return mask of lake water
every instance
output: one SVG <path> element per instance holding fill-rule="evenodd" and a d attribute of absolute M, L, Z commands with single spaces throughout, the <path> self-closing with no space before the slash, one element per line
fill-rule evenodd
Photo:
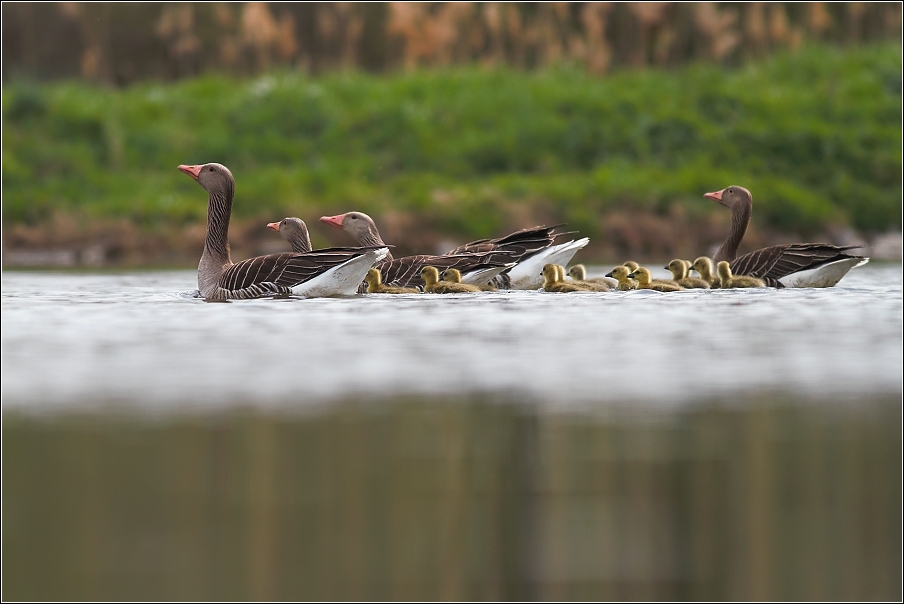
<path fill-rule="evenodd" d="M 214 412 L 236 406 L 303 410 L 332 400 L 418 395 L 504 395 L 560 410 L 598 408 L 617 401 L 662 408 L 728 394 L 776 390 L 816 396 L 900 393 L 902 374 L 902 266 L 873 263 L 853 270 L 835 288 L 691 291 L 668 294 L 646 291 L 567 295 L 525 291 L 462 295 L 361 296 L 353 299 L 269 299 L 212 304 L 194 297 L 196 277 L 193 271 L 89 275 L 5 271 L 2 280 L 3 409 L 39 413 L 55 410 L 139 411 L 143 413 Z"/>
<path fill-rule="evenodd" d="M 3 488 L 3 600 L 485 600 L 900 600 L 902 593 L 902 265 L 869 263 L 829 289 L 550 294 L 524 291 L 458 296 L 364 296 L 351 299 L 289 299 L 207 303 L 195 297 L 195 271 L 88 274 L 5 271 L 2 277 Z"/>

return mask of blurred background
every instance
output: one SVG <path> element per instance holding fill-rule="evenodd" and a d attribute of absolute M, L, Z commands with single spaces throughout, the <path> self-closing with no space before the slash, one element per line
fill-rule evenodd
<path fill-rule="evenodd" d="M 752 227 L 744 241 L 752 247 L 801 239 L 874 244 L 873 256 L 900 258 L 901 190 L 901 6 L 897 3 L 149 3 L 3 3 L 3 265 L 34 264 L 193 266 L 201 249 L 206 206 L 196 186 L 175 170 L 175 165 L 218 161 L 232 169 L 238 185 L 231 239 L 237 257 L 285 248 L 263 225 L 293 214 L 312 224 L 315 247 L 348 242 L 339 231 L 328 232 L 315 218 L 356 209 L 374 215 L 386 239 L 405 253 L 450 250 L 450 244 L 507 233 L 526 226 L 564 222 L 592 240 L 583 257 L 608 262 L 625 256 L 665 258 L 707 250 L 723 238 L 730 217 L 701 195 L 735 183 L 750 188 L 756 201 Z"/>
<path fill-rule="evenodd" d="M 902 537 L 901 363 L 902 87 L 902 4 L 892 3 L 2 3 L 2 234 L 4 279 L 4 379 L 25 375 L 3 390 L 3 599 L 14 600 L 442 599 L 901 600 Z M 443 252 L 463 242 L 557 222 L 591 240 L 574 260 L 607 267 L 628 258 L 661 263 L 710 251 L 726 234 L 731 216 L 701 195 L 736 183 L 752 190 L 755 211 L 741 251 L 792 240 L 866 244 L 873 259 L 852 286 L 784 302 L 772 307 L 722 299 L 718 316 L 763 332 L 723 342 L 708 317 L 714 297 L 687 305 L 646 302 L 621 307 L 622 341 L 610 342 L 612 308 L 532 300 L 455 307 L 424 302 L 417 312 L 369 300 L 295 304 L 203 305 L 174 291 L 194 287 L 194 273 L 135 270 L 196 268 L 206 230 L 206 194 L 175 168 L 209 161 L 228 165 L 238 181 L 230 237 L 234 259 L 288 249 L 265 223 L 296 215 L 308 222 L 315 248 L 351 242 L 316 218 L 357 209 L 372 215 L 396 254 Z M 567 387 L 551 401 L 534 392 L 468 392 L 468 370 L 501 360 L 543 380 L 531 331 L 540 323 L 570 355 L 562 362 L 584 380 L 598 364 L 620 368 L 621 393 L 657 385 L 655 396 L 606 395 L 613 383 L 581 384 L 601 396 L 570 405 Z M 395 392 L 406 369 L 384 373 L 361 342 L 384 341 L 385 364 L 407 352 L 459 380 L 462 388 L 421 397 Z M 356 395 L 336 386 L 329 401 L 297 384 L 323 393 L 331 373 L 306 360 L 321 354 L 335 371 L 373 369 L 374 388 Z M 762 385 L 740 391 L 708 387 L 710 363 L 691 376 L 678 361 L 703 355 Z M 453 346 L 420 336 L 427 323 L 446 327 Z M 841 375 L 850 389 L 832 394 L 831 374 Z M 782 374 L 757 373 L 773 357 Z M 801 394 L 805 379 L 830 386 Z M 198 386 L 226 382 L 197 399 Z M 23 275 L 22 268 L 72 269 Z M 492 340 L 484 358 L 470 350 Z"/>

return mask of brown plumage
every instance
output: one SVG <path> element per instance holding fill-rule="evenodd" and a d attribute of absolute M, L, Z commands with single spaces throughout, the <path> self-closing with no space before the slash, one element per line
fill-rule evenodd
<path fill-rule="evenodd" d="M 771 287 L 785 287 L 779 280 L 799 272 L 815 269 L 827 264 L 843 260 L 851 260 L 850 267 L 866 261 L 865 257 L 846 253 L 845 251 L 861 247 L 857 245 L 839 246 L 822 243 L 795 243 L 763 248 L 738 257 L 737 250 L 747 229 L 752 211 L 752 196 L 747 189 L 737 186 L 731 186 L 719 191 L 704 194 L 704 197 L 711 199 L 730 209 L 732 213 L 731 229 L 728 236 L 718 249 L 713 258 L 713 262 L 728 261 L 732 272 L 736 274 L 758 277 Z"/>
<path fill-rule="evenodd" d="M 721 284 L 721 289 L 736 288 L 762 288 L 767 286 L 763 280 L 755 277 L 743 275 L 733 276 L 730 264 L 726 261 L 720 261 L 717 265 L 717 269 Z"/>
<path fill-rule="evenodd" d="M 232 263 L 228 238 L 228 231 L 235 188 L 235 181 L 230 171 L 223 165 L 214 162 L 202 165 L 180 165 L 178 169 L 192 177 L 209 195 L 207 232 L 198 272 L 199 293 L 205 298 L 215 300 L 256 298 L 266 296 L 291 294 L 293 288 L 351 260 L 367 255 L 372 256 L 377 248 L 369 247 L 347 248 L 330 248 L 304 253 L 292 252 L 266 255 Z"/>
<path fill-rule="evenodd" d="M 681 259 L 673 259 L 665 268 L 672 273 L 674 282 L 682 287 L 690 289 L 698 288 L 705 289 L 709 289 L 710 285 L 706 280 L 687 276 L 688 270 L 688 262 Z"/>

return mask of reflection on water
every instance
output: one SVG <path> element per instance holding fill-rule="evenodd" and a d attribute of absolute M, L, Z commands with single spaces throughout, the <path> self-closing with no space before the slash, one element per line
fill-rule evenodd
<path fill-rule="evenodd" d="M 3 598 L 19 600 L 118 599 L 178 600 L 285 599 L 711 599 L 898 600 L 901 596 L 901 409 L 899 396 L 878 396 L 840 405 L 778 397 L 712 401 L 663 415 L 629 412 L 594 415 L 541 413 L 521 403 L 472 399 L 347 403 L 313 415 L 237 413 L 156 420 L 66 415 L 37 419 L 8 412 L 3 427 Z"/>

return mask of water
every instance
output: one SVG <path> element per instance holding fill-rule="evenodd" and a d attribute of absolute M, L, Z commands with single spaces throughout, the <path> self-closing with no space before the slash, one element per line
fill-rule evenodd
<path fill-rule="evenodd" d="M 211 304 L 194 297 L 194 271 L 94 275 L 6 271 L 2 276 L 3 430 L 2 448 L 3 600 L 563 600 L 901 600 L 902 531 L 902 266 L 873 263 L 854 270 L 833 289 L 584 294 L 517 292 L 463 296 L 415 296 L 263 300 Z"/>
<path fill-rule="evenodd" d="M 566 295 L 524 291 L 452 296 L 364 296 L 352 299 L 271 299 L 212 304 L 194 297 L 195 273 L 190 271 L 97 275 L 4 272 L 2 283 L 3 409 L 36 414 L 58 410 L 138 411 L 142 413 L 215 412 L 238 406 L 303 410 L 336 400 L 414 395 L 503 395 L 561 410 L 599 409 L 620 401 L 667 408 L 702 399 L 762 390 L 802 393 L 812 397 L 900 393 L 902 374 L 902 266 L 872 263 L 854 270 L 832 289 L 690 291 L 668 294 L 648 291 Z"/>

